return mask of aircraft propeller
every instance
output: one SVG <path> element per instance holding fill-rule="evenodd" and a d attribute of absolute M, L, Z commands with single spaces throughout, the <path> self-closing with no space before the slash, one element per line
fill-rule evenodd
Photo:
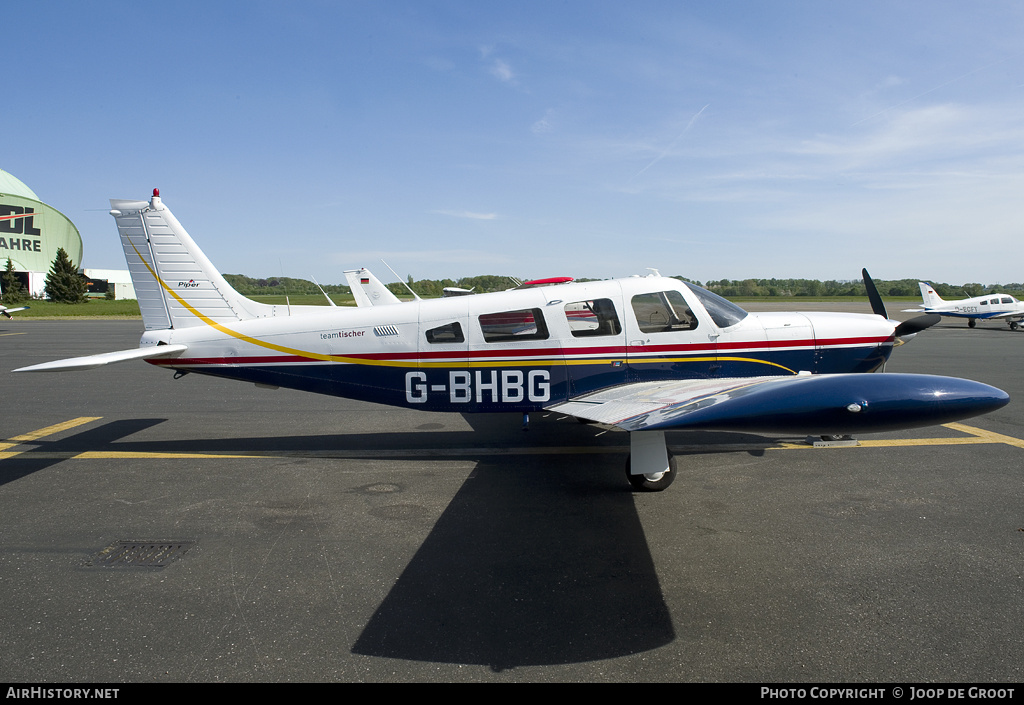
<path fill-rule="evenodd" d="M 903 337 L 915 334 L 936 324 L 941 321 L 941 316 L 937 314 L 925 314 L 927 315 L 918 316 L 903 322 L 898 325 L 895 330 L 896 337 Z"/>
<path fill-rule="evenodd" d="M 912 318 L 897 325 L 895 329 L 896 338 L 910 337 L 936 324 L 941 320 L 941 316 L 933 313 Z M 889 320 L 888 316 L 882 299 L 868 271 L 864 268 L 861 272 L 873 313 Z"/>

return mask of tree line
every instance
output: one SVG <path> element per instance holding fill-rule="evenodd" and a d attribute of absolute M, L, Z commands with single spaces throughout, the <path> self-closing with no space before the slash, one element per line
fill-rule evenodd
<path fill-rule="evenodd" d="M 711 280 L 705 282 L 681 276 L 675 278 L 702 286 L 727 298 L 762 297 L 867 297 L 862 280 L 769 279 Z M 416 280 L 410 275 L 405 284 L 396 281 L 385 286 L 397 295 L 407 297 L 410 288 L 423 298 L 441 297 L 444 288 L 456 287 L 482 294 L 514 288 L 520 280 L 502 275 L 482 275 L 451 279 L 430 279 Z M 67 303 L 78 303 L 86 300 L 87 283 L 63 249 L 59 249 L 46 280 L 45 293 L 49 300 Z M 224 278 L 239 293 L 246 296 L 274 294 L 286 295 L 321 294 L 321 287 L 312 281 L 288 277 L 256 278 L 238 274 L 225 274 Z M 997 292 L 1016 294 L 1024 299 L 1024 283 L 996 284 L 967 283 L 959 284 L 929 282 L 940 296 L 951 299 L 978 296 Z M 4 304 L 11 304 L 30 298 L 21 286 L 9 258 L 0 279 L 0 288 Z M 873 279 L 882 296 L 903 296 L 918 297 L 920 293 L 917 279 L 884 280 Z M 348 295 L 352 292 L 346 284 L 322 284 L 323 291 L 330 295 Z M 600 280 L 579 278 L 580 282 Z"/>
<path fill-rule="evenodd" d="M 725 297 L 791 297 L 807 296 L 820 297 L 854 297 L 867 296 L 863 280 L 852 280 L 766 279 L 725 280 L 709 280 L 703 286 Z M 998 284 L 983 285 L 979 283 L 952 284 L 928 281 L 942 298 L 965 298 L 999 292 L 1024 294 L 1024 283 Z M 920 296 L 919 279 L 884 280 L 873 278 L 876 287 L 882 296 Z"/>
<path fill-rule="evenodd" d="M 697 284 L 727 298 L 734 297 L 866 297 L 866 291 L 862 280 L 771 279 L 711 280 L 704 282 L 676 274 L 673 278 Z M 409 287 L 423 298 L 441 297 L 444 288 L 457 287 L 479 293 L 502 291 L 515 287 L 520 280 L 505 275 L 482 275 L 452 279 L 428 279 L 416 280 L 410 275 L 405 284 L 394 282 L 385 286 L 398 296 L 409 296 Z M 224 275 L 230 284 L 242 295 L 277 294 L 318 294 L 319 290 L 314 282 L 286 277 L 258 279 L 240 275 Z M 986 285 L 979 283 L 950 284 L 930 281 L 937 293 L 944 298 L 964 298 L 999 292 L 1024 295 L 1024 283 L 996 284 Z M 875 278 L 875 285 L 883 296 L 920 296 L 919 279 L 884 280 Z M 323 289 L 329 294 L 351 294 L 347 285 L 324 285 Z M 598 281 L 594 279 L 578 278 L 579 282 Z"/>

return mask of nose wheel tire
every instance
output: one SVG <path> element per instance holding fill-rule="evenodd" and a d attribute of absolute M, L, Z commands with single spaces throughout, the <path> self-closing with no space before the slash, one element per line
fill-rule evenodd
<path fill-rule="evenodd" d="M 627 457 L 625 469 L 627 478 L 634 491 L 643 492 L 656 492 L 665 490 L 671 485 L 675 478 L 677 465 L 675 457 L 670 453 L 668 453 L 669 468 L 666 472 L 654 474 L 631 474 L 631 456 Z"/>

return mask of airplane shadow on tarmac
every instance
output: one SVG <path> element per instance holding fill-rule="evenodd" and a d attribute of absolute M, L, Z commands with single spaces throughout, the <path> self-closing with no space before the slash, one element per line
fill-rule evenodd
<path fill-rule="evenodd" d="M 607 453 L 559 453 L 489 454 L 485 447 L 473 470 L 353 644 L 354 654 L 419 661 L 483 665 L 498 671 L 522 666 L 561 664 L 612 658 L 654 649 L 675 640 L 675 632 L 632 495 L 624 476 L 624 433 L 595 440 L 593 430 L 571 422 L 566 426 L 523 434 L 488 433 L 487 438 L 508 437 L 510 446 L 581 445 L 588 440 L 609 448 Z M 58 454 L 94 449 L 148 452 L 338 451 L 349 457 L 413 443 L 428 454 L 433 448 L 480 447 L 477 433 L 415 434 L 388 433 L 138 442 L 123 440 L 165 419 L 116 420 L 51 443 L 39 442 L 39 454 L 28 453 L 6 461 L 5 483 L 62 461 Z M 508 424 L 507 417 L 499 422 L 490 417 L 468 417 L 474 428 Z"/>
<path fill-rule="evenodd" d="M 611 658 L 650 650 L 674 641 L 675 633 L 633 498 L 624 477 L 622 452 L 593 455 L 537 455 L 481 459 L 365 628 L 351 651 L 358 654 L 423 661 L 488 665 L 497 671 L 519 666 L 559 664 Z M 465 417 L 476 428 L 493 422 L 493 417 Z M 587 472 L 579 472 L 580 463 L 588 464 Z"/>

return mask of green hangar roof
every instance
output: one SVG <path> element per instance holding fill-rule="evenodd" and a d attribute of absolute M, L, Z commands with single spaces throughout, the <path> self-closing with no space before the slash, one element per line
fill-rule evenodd
<path fill-rule="evenodd" d="M 63 247 L 74 264 L 81 266 L 83 250 L 81 237 L 75 225 L 64 215 L 55 209 L 41 202 L 33 191 L 11 174 L 0 170 L 0 268 L 10 259 L 15 270 L 44 273 L 49 270 L 58 249 Z"/>

